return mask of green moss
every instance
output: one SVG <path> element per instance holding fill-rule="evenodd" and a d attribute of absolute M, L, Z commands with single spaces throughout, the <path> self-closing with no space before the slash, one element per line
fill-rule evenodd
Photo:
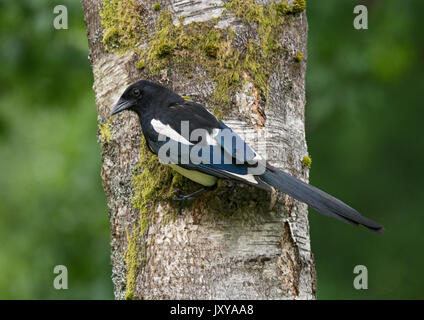
<path fill-rule="evenodd" d="M 141 36 L 145 31 L 144 26 L 141 20 L 141 14 L 142 8 L 137 6 L 136 0 L 102 0 L 103 7 L 100 11 L 101 23 L 104 30 L 103 36 L 103 40 L 106 50 L 110 51 L 111 50 L 123 53 L 129 50 L 136 51 L 137 46 L 136 45 Z"/>
<path fill-rule="evenodd" d="M 252 212 L 254 212 L 254 217 L 259 220 L 269 212 L 270 199 L 270 195 L 267 191 L 258 189 L 252 186 L 248 186 L 237 183 L 235 184 L 226 180 L 221 180 L 220 185 L 215 192 L 211 194 L 207 200 L 207 207 L 209 212 L 215 215 L 220 216 L 226 219 L 238 221 L 243 220 L 244 215 L 249 218 L 245 220 L 252 220 Z"/>
<path fill-rule="evenodd" d="M 241 88 L 246 80 L 252 82 L 258 90 L 260 97 L 267 101 L 269 90 L 269 79 L 270 73 L 281 58 L 284 51 L 280 44 L 284 26 L 284 15 L 298 12 L 306 7 L 305 0 L 297 0 L 289 7 L 286 2 L 267 4 L 258 4 L 253 0 L 226 0 L 225 5 L 228 12 L 238 17 L 246 23 L 250 24 L 258 33 L 258 39 L 251 39 L 241 47 L 235 47 L 235 34 L 231 27 L 224 29 L 215 28 L 220 19 L 203 22 L 195 22 L 184 26 L 182 17 L 178 24 L 174 25 L 170 12 L 161 11 L 157 19 L 154 34 L 147 34 L 140 15 L 141 8 L 137 8 L 136 0 L 103 0 L 103 8 L 101 12 L 102 25 L 105 30 L 103 41 L 107 49 L 122 52 L 130 49 L 141 57 L 136 67 L 142 69 L 146 68 L 151 76 L 158 76 L 162 70 L 171 68 L 181 74 L 186 74 L 188 79 L 192 78 L 192 71 L 199 66 L 206 72 L 206 77 L 214 82 L 215 88 L 212 102 L 224 109 L 231 105 L 231 96 Z M 215 114 L 221 117 L 226 114 L 225 110 L 214 110 Z M 147 48 L 144 52 L 139 48 L 138 43 L 145 43 Z"/>
<path fill-rule="evenodd" d="M 207 56 L 214 58 L 216 58 L 218 54 L 219 48 L 218 44 L 215 42 L 209 42 L 205 44 L 204 50 Z"/>
<path fill-rule="evenodd" d="M 280 36 L 283 30 L 284 18 L 277 4 L 265 5 L 256 4 L 254 0 L 232 0 L 226 2 L 225 6 L 230 12 L 256 28 L 259 36 L 259 40 L 250 40 L 243 49 L 234 47 L 235 32 L 229 27 L 225 29 L 216 29 L 217 19 L 205 22 L 199 22 L 183 25 L 182 19 L 178 25 L 174 25 L 171 14 L 167 12 L 161 12 L 156 25 L 156 32 L 150 41 L 147 50 L 143 56 L 152 75 L 159 75 L 161 70 L 171 67 L 178 72 L 185 74 L 190 78 L 191 72 L 195 67 L 200 66 L 206 71 L 207 77 L 215 83 L 213 102 L 221 107 L 230 105 L 230 96 L 243 85 L 243 81 L 252 81 L 266 101 L 269 93 L 269 86 L 268 82 L 270 74 L 282 52 L 280 41 Z M 224 113 L 215 111 L 214 114 Z"/>
<path fill-rule="evenodd" d="M 160 14 L 157 22 L 156 33 L 153 39 L 150 43 L 148 51 L 143 53 L 142 57 L 146 57 L 146 60 L 149 66 L 149 68 L 152 74 L 159 74 L 160 70 L 169 67 L 165 58 L 170 54 L 171 54 L 175 46 L 174 31 L 172 20 L 170 13 L 162 11 Z"/>
<path fill-rule="evenodd" d="M 171 201 L 167 201 L 169 198 L 174 196 L 173 191 L 178 190 L 185 194 L 198 190 L 200 186 L 174 171 L 167 166 L 160 163 L 157 157 L 148 151 L 143 140 L 140 153 L 140 162 L 136 173 L 133 177 L 133 184 L 134 194 L 132 200 L 133 207 L 139 210 L 139 221 L 138 236 L 141 237 L 145 234 L 154 218 L 158 203 L 168 203 L 169 207 L 167 209 L 170 214 L 170 219 L 177 212 L 179 204 Z M 258 216 L 269 211 L 270 194 L 263 190 L 258 190 L 253 187 L 238 184 L 228 189 L 229 181 L 219 181 L 219 186 L 216 191 L 209 193 L 195 201 L 185 204 L 189 207 L 194 206 L 205 208 L 213 214 L 220 215 L 224 215 L 229 218 L 239 219 L 250 212 L 254 211 Z M 141 246 L 141 262 L 145 264 L 145 254 L 143 254 L 146 246 Z M 225 187 L 219 187 L 224 184 Z"/>
<path fill-rule="evenodd" d="M 103 142 L 105 143 L 109 143 L 113 135 L 111 130 L 110 127 L 110 122 L 106 122 L 99 126 L 100 137 Z"/>
<path fill-rule="evenodd" d="M 311 168 L 312 161 L 311 157 L 307 156 L 304 156 L 301 161 L 304 166 L 308 168 Z"/>
<path fill-rule="evenodd" d="M 280 3 L 276 3 L 275 6 L 276 9 L 280 15 L 285 15 L 290 13 L 290 8 L 287 4 L 286 0 L 282 0 Z"/>
<path fill-rule="evenodd" d="M 142 172 L 133 176 L 134 195 L 132 201 L 133 206 L 140 211 L 140 233 L 143 234 L 147 229 L 153 213 L 154 207 L 153 207 L 157 200 L 165 200 L 170 194 L 170 188 L 173 177 L 173 175 L 170 168 L 161 164 L 156 156 L 150 153 L 147 149 L 143 138 L 143 142 L 140 151 L 141 154 L 139 164 L 136 170 Z"/>
<path fill-rule="evenodd" d="M 124 258 L 127 268 L 127 289 L 125 299 L 132 299 L 135 287 L 137 271 L 141 265 L 146 263 L 146 241 L 144 245 L 140 246 L 137 241 L 145 235 L 153 219 L 156 208 L 159 202 L 167 201 L 173 194 L 173 190 L 179 189 L 183 192 L 191 192 L 198 188 L 198 185 L 190 181 L 176 172 L 172 170 L 167 166 L 160 163 L 157 157 L 149 152 L 143 138 L 140 150 L 140 160 L 133 177 L 132 182 L 134 193 L 132 199 L 132 204 L 134 208 L 139 210 L 139 218 L 138 227 L 134 229 L 131 237 L 127 232 L 128 246 Z M 175 212 L 176 204 L 169 202 L 171 210 Z"/>
<path fill-rule="evenodd" d="M 183 25 L 181 20 L 179 25 L 175 26 L 173 23 L 171 14 L 167 12 L 161 12 L 157 20 L 156 31 L 148 46 L 148 50 L 141 57 L 146 59 L 149 70 L 152 75 L 158 75 L 160 71 L 171 67 L 178 72 L 186 74 L 188 78 L 192 77 L 191 71 L 197 66 L 201 66 L 207 73 L 209 77 L 216 83 L 216 87 L 214 99 L 215 102 L 229 102 L 229 91 L 239 82 L 241 65 L 238 61 L 239 54 L 231 45 L 233 32 L 229 32 L 215 28 L 217 21 L 215 20 L 202 23 L 192 23 L 188 25 Z"/>
<path fill-rule="evenodd" d="M 141 70 L 143 70 L 146 66 L 146 64 L 144 60 L 140 60 L 137 64 L 137 68 Z"/>
<path fill-rule="evenodd" d="M 300 62 L 302 61 L 304 56 L 303 57 L 303 53 L 299 51 L 297 55 L 295 57 L 294 55 L 294 59 L 296 62 Z"/>
<path fill-rule="evenodd" d="M 160 11 L 161 10 L 161 6 L 157 1 L 153 6 L 154 11 Z"/>
<path fill-rule="evenodd" d="M 216 106 L 216 107 L 213 108 L 212 112 L 216 118 L 217 117 L 220 120 L 224 120 L 224 115 L 223 111 L 221 107 Z"/>
<path fill-rule="evenodd" d="M 304 12 L 302 11 L 306 10 L 306 1 L 304 0 L 294 0 L 291 7 L 291 13 L 295 14 L 297 13 Z"/>
<path fill-rule="evenodd" d="M 278 9 L 278 4 L 264 5 L 256 4 L 255 0 L 232 0 L 227 2 L 226 7 L 228 10 L 233 12 L 237 17 L 241 18 L 245 23 L 256 24 L 261 41 L 261 47 L 268 53 L 279 48 L 279 38 L 276 36 L 279 30 L 278 30 L 284 21 L 284 17 Z"/>
<path fill-rule="evenodd" d="M 138 243 L 138 231 L 135 227 L 131 235 L 127 232 L 127 249 L 124 256 L 124 260 L 126 264 L 127 273 L 126 274 L 126 288 L 125 299 L 132 301 L 135 288 L 136 282 L 137 271 L 140 266 L 139 257 L 139 251 L 140 247 Z"/>
<path fill-rule="evenodd" d="M 140 161 L 132 180 L 134 192 L 132 203 L 133 207 L 139 210 L 140 216 L 140 235 L 143 235 L 147 230 L 153 218 L 156 207 L 159 202 L 168 201 L 171 208 L 175 209 L 177 204 L 167 200 L 173 197 L 173 191 L 178 188 L 181 192 L 188 193 L 195 190 L 199 186 L 195 183 L 190 181 L 159 161 L 158 157 L 149 152 L 143 138 L 140 150 Z"/>
<path fill-rule="evenodd" d="M 144 140 L 143 141 L 140 153 L 140 163 L 134 176 L 132 181 L 134 190 L 132 205 L 139 210 L 139 223 L 138 227 L 134 229 L 130 236 L 127 231 L 128 246 L 124 257 L 127 268 L 127 289 L 125 299 L 132 299 L 135 287 L 137 272 L 141 265 L 146 263 L 146 248 L 147 244 L 140 246 L 138 240 L 146 234 L 150 224 L 154 218 L 154 213 L 159 202 L 163 202 L 173 195 L 173 191 L 177 189 L 184 193 L 189 193 L 198 189 L 199 185 L 191 181 L 159 162 L 158 158 L 147 150 Z M 224 215 L 228 218 L 232 218 L 238 221 L 245 215 L 254 211 L 259 220 L 261 215 L 269 210 L 270 196 L 268 192 L 251 187 L 238 184 L 232 188 L 221 188 L 222 183 L 231 183 L 219 181 L 219 186 L 216 191 L 208 194 L 198 200 L 187 204 L 191 206 L 196 204 L 199 205 L 207 203 L 207 210 L 212 213 L 218 215 Z M 177 209 L 170 201 L 169 203 L 171 209 Z M 200 268 L 204 269 L 206 267 L 202 264 Z"/>
<path fill-rule="evenodd" d="M 244 56 L 242 60 L 242 70 L 248 74 L 257 88 L 267 101 L 269 92 L 269 86 L 268 82 L 271 70 L 277 65 L 282 52 L 284 51 L 281 45 L 281 36 L 284 26 L 284 16 L 288 11 L 282 9 L 287 7 L 284 1 L 280 3 L 274 3 L 267 5 L 262 5 L 258 4 L 253 0 L 231 0 L 226 3 L 227 9 L 245 22 L 250 24 L 256 26 L 259 37 L 259 41 L 251 40 L 247 44 Z"/>
<path fill-rule="evenodd" d="M 294 0 L 291 6 L 287 5 L 287 2 L 288 1 L 284 0 L 277 4 L 276 5 L 277 9 L 280 13 L 284 15 L 287 14 L 296 14 L 302 12 L 306 9 L 306 1 L 304 0 Z"/>
<path fill-rule="evenodd" d="M 161 58 L 170 54 L 171 54 L 172 50 L 172 48 L 169 44 L 163 43 L 158 46 L 156 51 L 155 54 L 156 56 Z"/>

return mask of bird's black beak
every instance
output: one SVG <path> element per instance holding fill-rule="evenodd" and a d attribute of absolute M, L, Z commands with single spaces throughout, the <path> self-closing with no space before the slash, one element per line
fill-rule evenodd
<path fill-rule="evenodd" d="M 110 113 L 110 117 L 111 116 L 129 108 L 133 105 L 130 101 L 128 101 L 125 99 L 121 98 L 118 102 L 113 108 Z"/>

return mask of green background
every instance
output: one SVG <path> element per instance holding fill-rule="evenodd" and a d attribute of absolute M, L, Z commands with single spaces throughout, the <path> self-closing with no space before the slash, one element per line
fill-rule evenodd
<path fill-rule="evenodd" d="M 422 142 L 423 94 L 423 23 L 424 1 L 375 0 L 371 1 L 324 0 L 308 2 L 309 29 L 306 114 L 307 120 L 307 140 L 312 158 L 311 183 L 349 202 L 366 215 L 385 224 L 386 233 L 378 235 L 324 217 L 310 210 L 312 246 L 317 266 L 319 299 L 365 299 L 422 298 L 424 258 L 422 253 L 424 213 L 422 209 L 424 148 Z M 109 254 L 109 228 L 106 204 L 100 177 L 100 149 L 96 141 L 97 125 L 95 104 L 82 9 L 78 1 L 10 1 L 0 0 L 0 299 L 90 299 L 113 298 Z M 353 7 L 358 4 L 366 4 L 369 11 L 369 30 L 353 29 Z M 53 29 L 53 7 L 59 4 L 67 5 L 69 15 L 69 30 Z M 367 265 L 369 276 L 369 289 L 358 291 L 353 288 L 353 270 L 356 265 Z M 53 267 L 60 264 L 68 266 L 69 290 L 53 289 Z"/>

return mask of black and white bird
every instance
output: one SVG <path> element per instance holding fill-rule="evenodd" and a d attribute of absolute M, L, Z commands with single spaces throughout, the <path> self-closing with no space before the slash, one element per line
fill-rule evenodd
<path fill-rule="evenodd" d="M 383 226 L 361 215 L 354 209 L 332 196 L 270 165 L 250 147 L 234 132 L 201 105 L 183 98 L 176 93 L 158 84 L 143 80 L 132 84 L 124 92 L 118 102 L 111 111 L 111 116 L 128 109 L 137 113 L 140 121 L 143 134 L 150 151 L 158 156 L 160 160 L 168 165 L 181 174 L 203 186 L 202 188 L 192 194 L 179 196 L 175 200 L 185 201 L 194 199 L 204 193 L 216 188 L 218 179 L 229 179 L 257 187 L 271 192 L 276 189 L 306 204 L 323 214 L 354 225 L 362 225 L 376 232 L 383 232 Z"/>

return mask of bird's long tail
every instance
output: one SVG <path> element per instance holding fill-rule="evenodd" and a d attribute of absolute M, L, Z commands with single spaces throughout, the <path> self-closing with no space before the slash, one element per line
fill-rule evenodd
<path fill-rule="evenodd" d="M 268 166 L 265 173 L 259 177 L 264 182 L 274 187 L 280 191 L 298 200 L 307 204 L 322 214 L 341 220 L 350 224 L 358 225 L 362 225 L 375 232 L 379 232 L 380 233 L 384 231 L 384 227 L 380 224 L 369 219 L 363 216 L 354 209 L 332 196 L 274 167 Z"/>

